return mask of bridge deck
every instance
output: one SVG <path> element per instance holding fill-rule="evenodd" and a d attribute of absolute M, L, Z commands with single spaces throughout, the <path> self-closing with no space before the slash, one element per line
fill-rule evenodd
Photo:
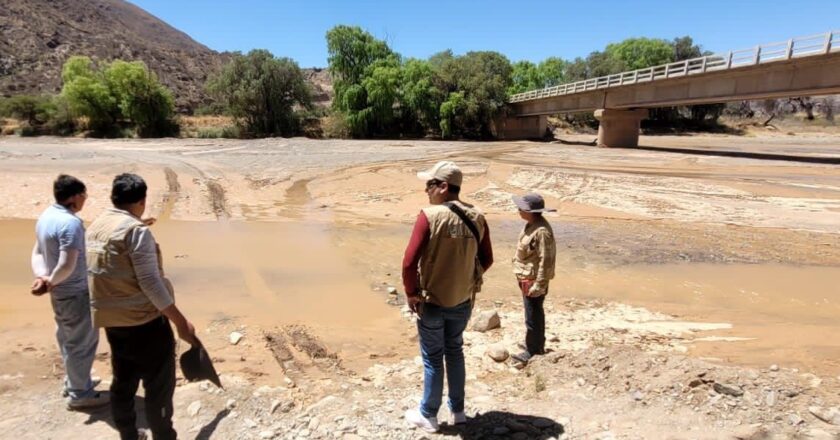
<path fill-rule="evenodd" d="M 797 38 L 783 42 L 757 46 L 751 49 L 701 57 L 682 61 L 513 95 L 509 101 L 515 116 L 523 116 L 586 111 L 602 108 L 622 109 L 723 102 L 727 101 L 821 94 L 840 93 L 840 32 L 835 31 L 814 36 Z"/>

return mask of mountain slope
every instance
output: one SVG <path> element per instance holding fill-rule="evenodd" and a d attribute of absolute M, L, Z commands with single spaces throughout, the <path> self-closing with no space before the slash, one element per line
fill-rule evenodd
<path fill-rule="evenodd" d="M 86 55 L 99 60 L 123 59 L 144 61 L 174 93 L 179 110 L 193 109 L 202 102 L 205 96 L 203 86 L 207 76 L 222 64 L 225 56 L 210 49 L 131 3 L 120 0 L 0 0 L 0 94 L 7 96 L 18 94 L 56 93 L 61 88 L 60 71 L 64 61 L 72 55 Z"/>

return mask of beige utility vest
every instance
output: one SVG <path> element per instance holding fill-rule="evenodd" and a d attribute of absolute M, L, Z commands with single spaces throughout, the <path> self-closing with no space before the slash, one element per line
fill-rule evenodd
<path fill-rule="evenodd" d="M 433 205 L 422 210 L 428 221 L 430 229 L 430 239 L 419 261 L 419 286 L 427 293 L 429 302 L 445 307 L 453 307 L 471 299 L 473 294 L 480 290 L 481 280 L 480 267 L 477 267 L 478 244 L 471 231 L 457 215 L 444 205 Z M 484 237 L 486 224 L 481 212 L 460 202 L 455 202 L 473 222 L 478 230 L 480 238 Z"/>
<path fill-rule="evenodd" d="M 86 236 L 88 276 L 91 295 L 91 304 L 94 327 L 121 327 L 143 325 L 161 314 L 140 288 L 129 254 L 127 240 L 130 232 L 143 225 L 141 221 L 127 212 L 115 209 L 108 209 L 88 227 Z M 158 264 L 162 274 L 161 254 L 158 248 Z"/>

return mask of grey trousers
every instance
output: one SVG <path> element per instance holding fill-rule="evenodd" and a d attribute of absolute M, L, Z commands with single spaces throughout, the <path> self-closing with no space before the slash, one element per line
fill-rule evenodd
<path fill-rule="evenodd" d="M 91 317 L 89 294 L 85 292 L 79 295 L 57 298 L 51 294 L 51 301 L 57 326 L 56 331 L 56 336 L 65 369 L 65 387 L 71 399 L 77 399 L 89 397 L 95 393 L 90 375 L 91 369 L 98 344 L 99 334 L 98 330 L 93 327 Z"/>

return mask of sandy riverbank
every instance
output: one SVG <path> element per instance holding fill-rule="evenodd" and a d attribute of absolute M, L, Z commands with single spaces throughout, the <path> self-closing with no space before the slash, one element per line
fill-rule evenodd
<path fill-rule="evenodd" d="M 292 423 L 274 434 L 290 436 L 302 416 L 311 424 L 302 406 L 327 395 L 350 400 L 367 412 L 377 406 L 364 401 L 413 398 L 416 346 L 411 325 L 385 291 L 389 285 L 400 289 L 399 262 L 414 217 L 426 198 L 414 172 L 444 157 L 457 161 L 467 173 L 463 195 L 488 213 L 498 264 L 490 271 L 479 307 L 503 312 L 503 332 L 475 336 L 475 363 L 477 412 L 508 405 L 521 415 L 531 406 L 555 418 L 575 413 L 574 422 L 562 423 L 569 438 L 591 438 L 601 430 L 633 438 L 628 416 L 610 418 L 622 405 L 613 401 L 588 419 L 560 392 L 570 385 L 582 390 L 577 398 L 597 400 L 645 389 L 643 384 L 625 385 L 587 376 L 596 389 L 578 385 L 575 368 L 559 358 L 524 373 L 497 366 L 482 355 L 487 343 L 515 344 L 519 303 L 511 288 L 509 258 L 519 225 L 508 196 L 535 188 L 561 210 L 550 218 L 558 237 L 558 271 L 549 302 L 555 310 L 554 351 L 592 364 L 592 346 L 620 359 L 626 350 L 666 361 L 652 371 L 682 383 L 681 369 L 721 368 L 728 382 L 776 364 L 783 370 L 772 378 L 798 388 L 802 371 L 824 378 L 817 388 L 776 408 L 756 405 L 783 418 L 754 418 L 779 433 L 831 428 L 808 414 L 807 405 L 836 406 L 840 343 L 831 337 L 840 321 L 837 284 L 840 274 L 840 172 L 837 165 L 643 150 L 599 149 L 580 145 L 523 142 L 493 143 L 398 141 L 315 141 L 295 138 L 248 141 L 163 140 L 155 141 L 2 138 L 0 146 L 0 226 L 0 287 L 7 297 L 0 309 L 0 336 L 14 342 L 0 350 L 2 408 L 19 398 L 30 403 L 1 425 L 10 433 L 33 434 L 21 423 L 28 411 L 63 412 L 51 393 L 59 378 L 47 301 L 25 295 L 33 221 L 50 201 L 50 182 L 59 171 L 74 174 L 88 183 L 90 200 L 81 216 L 89 222 L 106 206 L 110 178 L 122 171 L 141 173 L 150 184 L 151 213 L 162 220 L 154 228 L 165 255 L 165 265 L 176 286 L 178 300 L 199 326 L 243 405 L 256 386 L 285 387 L 298 409 L 272 415 L 257 407 L 219 419 L 217 438 L 257 436 L 273 424 Z M 645 146 L 711 151 L 756 151 L 800 157 L 840 157 L 840 136 L 814 136 L 741 138 L 724 136 L 642 137 Z M 651 432 L 675 432 L 680 419 L 666 424 L 652 415 L 664 405 L 679 408 L 684 404 L 654 399 L 640 409 Z M 500 396 L 490 391 L 533 379 L 536 372 L 549 378 L 534 395 Z M 686 439 L 693 423 L 723 420 L 714 439 L 739 427 L 734 418 L 703 412 L 699 419 L 684 418 Z M 281 367 L 265 337 L 280 334 L 298 363 Z M 608 329 L 630 328 L 627 339 L 572 325 L 578 312 Z M 341 420 L 369 420 L 351 408 L 329 409 L 334 434 L 363 435 L 339 430 Z M 80 419 L 62 414 L 64 422 L 40 422 L 35 439 L 59 434 Z M 201 434 L 208 421 L 179 409 L 179 427 Z M 371 374 L 386 382 L 409 371 L 400 387 L 392 383 L 387 394 L 363 378 Z M 189 384 L 175 393 L 184 405 L 205 393 Z M 95 368 L 107 379 L 106 342 Z M 226 337 L 234 329 L 247 335 L 239 345 L 231 346 Z M 801 413 L 805 423 L 787 424 L 790 411 Z M 254 428 L 247 428 L 246 415 L 263 414 Z M 736 417 L 741 426 L 752 423 L 749 411 Z M 774 381 L 758 378 L 760 393 Z M 95 422 L 90 432 L 113 432 Z M 213 403 L 223 409 L 226 399 L 219 395 Z"/>

